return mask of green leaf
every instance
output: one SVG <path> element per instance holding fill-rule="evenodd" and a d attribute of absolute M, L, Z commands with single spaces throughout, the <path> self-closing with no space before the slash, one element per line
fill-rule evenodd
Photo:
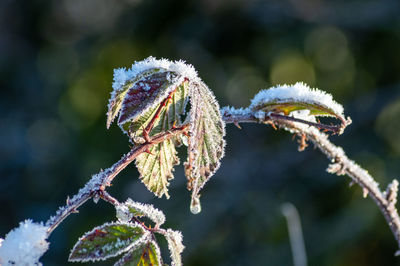
<path fill-rule="evenodd" d="M 192 190 L 192 212 L 197 213 L 200 211 L 199 192 L 204 185 L 219 167 L 220 161 L 224 154 L 224 149 L 225 143 L 224 139 L 225 131 L 225 125 L 221 117 L 218 104 L 213 94 L 203 82 L 198 83 L 193 83 L 190 89 L 190 101 L 191 105 L 190 116 L 190 121 L 188 151 L 188 159 L 185 165 L 185 173 L 188 179 L 188 188 Z"/>
<path fill-rule="evenodd" d="M 80 238 L 73 248 L 69 257 L 69 261 L 77 261 L 81 262 L 90 261 L 104 260 L 110 257 L 116 256 L 143 242 L 148 237 L 141 225 L 132 223 L 108 223 L 95 228 Z"/>
<path fill-rule="evenodd" d="M 165 235 L 164 235 L 167 240 L 168 244 L 168 247 L 170 251 L 172 262 L 171 266 L 181 266 L 182 264 L 181 253 L 182 253 L 184 249 L 184 245 L 182 243 L 182 236 L 181 232 L 168 229 Z"/>
<path fill-rule="evenodd" d="M 343 107 L 335 101 L 333 100 L 332 95 L 329 94 L 317 89 L 312 89 L 305 84 L 299 82 L 292 85 L 285 85 L 273 87 L 269 89 L 260 91 L 253 99 L 250 108 L 253 112 L 259 111 L 279 113 L 283 113 L 284 115 L 288 115 L 296 111 L 308 110 L 310 116 L 327 116 L 334 117 L 340 120 L 344 126 L 347 123 L 343 111 Z"/>
<path fill-rule="evenodd" d="M 136 165 L 139 172 L 141 181 L 145 184 L 148 189 L 153 192 L 156 196 L 161 197 L 164 195 L 169 198 L 168 190 L 169 180 L 173 179 L 173 167 L 179 163 L 179 159 L 175 147 L 178 143 L 177 139 L 169 139 L 152 146 L 149 151 L 141 154 L 136 159 Z M 175 125 L 180 127 L 181 123 L 180 116 L 184 113 L 187 100 L 187 81 L 180 86 L 176 90 L 171 96 L 171 97 L 162 108 L 158 118 L 156 118 L 153 128 L 149 135 L 152 136 L 162 132 L 166 132 Z M 149 124 L 155 113 L 156 106 L 153 110 L 149 111 L 150 115 L 146 114 L 137 121 L 133 122 L 129 125 L 129 132 L 136 132 L 131 134 L 131 137 L 138 142 L 138 140 L 135 136 L 143 134 L 143 129 Z"/>
<path fill-rule="evenodd" d="M 161 71 L 144 77 L 136 81 L 127 92 L 122 102 L 118 124 L 122 125 L 129 121 L 135 121 L 150 110 L 157 106 L 173 91 L 181 84 L 183 83 L 184 79 L 175 72 L 167 71 Z"/>
<path fill-rule="evenodd" d="M 156 242 L 151 241 L 134 249 L 122 257 L 114 266 L 157 266 L 162 265 L 161 257 L 160 254 L 160 250 Z"/>
<path fill-rule="evenodd" d="M 166 220 L 164 213 L 156 208 L 150 204 L 143 204 L 129 199 L 123 203 L 116 206 L 117 216 L 121 221 L 128 222 L 134 217 L 141 217 L 145 216 L 155 223 L 157 227 L 161 226 Z"/>
<path fill-rule="evenodd" d="M 129 81 L 128 81 L 122 86 L 118 88 L 116 88 L 112 91 L 110 100 L 109 101 L 107 116 L 107 128 L 109 128 L 112 122 L 118 114 L 122 107 L 122 103 L 129 89 L 131 89 L 135 83 L 139 80 L 144 78 L 149 75 L 153 74 L 160 71 L 160 69 L 150 69 L 152 70 L 147 70 L 140 73 L 133 78 Z"/>

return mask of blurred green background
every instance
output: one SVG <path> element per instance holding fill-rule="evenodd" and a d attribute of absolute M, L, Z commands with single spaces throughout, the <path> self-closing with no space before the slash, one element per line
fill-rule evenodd
<path fill-rule="evenodd" d="M 129 141 L 115 125 L 106 131 L 106 107 L 111 89 L 113 68 L 130 67 L 133 62 L 151 56 L 185 60 L 195 66 L 200 76 L 215 93 L 221 105 L 247 106 L 251 97 L 259 90 L 276 84 L 302 81 L 331 93 L 354 121 L 341 136 L 333 136 L 331 141 L 343 147 L 350 157 L 366 168 L 384 188 L 392 179 L 400 177 L 400 4 L 399 0 L 363 1 L 292 0 L 286 1 L 237 0 L 159 1 L 131 0 L 95 0 L 25 1 L 1 0 L 0 8 L 0 237 L 26 218 L 45 221 L 96 172 L 110 166 L 129 150 Z M 296 206 L 301 216 L 309 265 L 400 265 L 400 259 L 393 256 L 397 248 L 395 240 L 378 209 L 370 198 L 363 199 L 361 188 L 348 188 L 349 178 L 330 175 L 325 172 L 329 160 L 311 147 L 300 153 L 290 134 L 259 125 L 244 125 L 242 130 L 228 125 L 226 155 L 219 170 L 206 186 L 202 194 L 202 213 L 195 216 L 189 212 L 190 193 L 186 189 L 182 166 L 178 167 L 170 187 L 171 200 L 157 199 L 140 183 L 136 169 L 131 165 L 116 179 L 110 193 L 122 201 L 128 198 L 153 204 L 165 212 L 168 226 L 182 231 L 186 248 L 183 254 L 185 265 L 293 265 L 285 219 L 280 210 L 281 203 L 290 202 Z M 70 216 L 50 237 L 50 249 L 41 260 L 46 265 L 66 265 L 68 253 L 79 236 L 98 224 L 115 219 L 113 207 L 103 202 L 88 202 L 77 215 Z M 161 241 L 164 259 L 168 261 L 166 243 Z"/>

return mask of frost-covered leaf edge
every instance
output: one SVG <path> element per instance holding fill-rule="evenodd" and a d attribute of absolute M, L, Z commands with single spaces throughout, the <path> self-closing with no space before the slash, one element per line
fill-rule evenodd
<path fill-rule="evenodd" d="M 140 174 L 140 180 L 146 187 L 150 191 L 156 196 L 161 198 L 164 194 L 169 199 L 168 189 L 170 182 L 174 177 L 173 175 L 174 167 L 179 164 L 179 158 L 175 146 L 179 146 L 178 135 L 174 138 L 170 139 L 154 145 L 150 148 L 148 153 L 143 153 L 138 156 L 135 161 L 135 164 Z M 175 91 L 168 96 L 168 101 L 159 113 L 150 135 L 152 136 L 158 133 L 166 132 L 175 126 L 181 126 L 181 116 L 185 114 L 185 108 L 187 104 L 189 96 L 189 92 L 188 81 L 185 81 L 177 87 Z M 150 115 L 146 114 L 144 116 L 148 121 L 142 121 L 144 128 L 155 113 L 155 109 L 149 111 Z M 136 133 L 140 135 L 143 130 L 137 130 Z"/>
<path fill-rule="evenodd" d="M 133 79 L 137 76 L 146 71 L 153 69 L 161 69 L 164 71 L 169 71 L 174 72 L 178 74 L 185 79 L 195 81 L 199 80 L 197 72 L 193 66 L 189 64 L 182 60 L 176 61 L 171 61 L 163 58 L 157 59 L 151 56 L 141 61 L 135 61 L 135 62 L 130 69 L 120 68 L 114 69 L 113 88 L 109 102 L 107 116 L 112 106 L 112 102 L 117 96 L 122 87 L 126 85 L 128 81 Z M 121 108 L 119 108 L 112 118 L 108 118 L 107 123 L 108 127 L 119 113 Z M 122 126 L 120 125 L 123 132 L 126 133 Z M 145 108 L 147 109 L 141 113 L 146 113 L 144 112 L 151 108 Z M 160 103 L 154 103 L 154 105 L 159 104 Z M 130 90 L 128 88 L 126 91 Z M 163 100 L 161 98 L 160 102 Z M 134 81 L 137 82 L 138 80 Z"/>
<path fill-rule="evenodd" d="M 190 125 L 189 130 L 188 157 L 185 166 L 185 174 L 189 179 L 188 183 L 194 181 L 192 188 L 191 205 L 191 209 L 192 213 L 198 213 L 201 209 L 199 199 L 199 192 L 218 169 L 220 166 L 220 162 L 224 155 L 224 151 L 226 143 L 224 139 L 225 133 L 225 123 L 222 119 L 220 111 L 220 107 L 213 93 L 204 82 L 200 81 L 198 82 L 192 82 L 189 93 L 191 108 L 188 117 Z M 215 149 L 217 147 L 221 149 L 216 151 L 220 153 L 214 166 L 214 167 L 204 179 L 200 185 L 198 185 L 199 180 L 201 177 L 201 173 L 194 167 L 193 169 L 193 162 L 196 162 L 198 155 L 198 149 L 196 137 L 196 121 L 204 121 L 204 116 L 200 118 L 201 112 L 197 110 L 194 110 L 196 105 L 201 105 L 203 104 L 207 104 L 215 109 L 214 114 L 220 127 L 221 133 L 219 136 L 219 146 L 213 147 Z M 202 112 L 210 116 L 210 110 L 212 113 L 212 108 L 207 108 Z M 203 98 L 205 97 L 210 97 L 207 99 Z M 210 131 L 210 128 L 206 129 Z M 206 134 L 203 136 L 203 140 Z"/>
<path fill-rule="evenodd" d="M 142 244 L 138 247 L 134 249 L 131 250 L 115 263 L 114 266 L 124 266 L 131 255 L 135 252 L 140 251 L 143 253 L 144 248 L 148 248 L 145 246 L 149 245 L 153 245 L 158 265 L 162 265 L 161 251 L 156 241 L 152 240 L 148 240 L 148 241 Z M 151 264 L 152 266 L 156 266 L 157 264 L 155 265 Z"/>
<path fill-rule="evenodd" d="M 170 252 L 171 262 L 171 266 L 180 266 L 182 265 L 182 261 L 181 254 L 183 251 L 185 247 L 182 242 L 183 242 L 183 237 L 181 232 L 170 229 L 167 229 L 166 234 L 164 235 L 168 243 L 168 247 Z"/>
<path fill-rule="evenodd" d="M 272 87 L 271 88 L 259 91 L 253 98 L 249 107 L 254 112 L 265 109 L 268 111 L 268 106 L 291 104 L 298 104 L 301 110 L 310 110 L 309 116 L 330 116 L 335 117 L 345 123 L 346 119 L 345 119 L 343 106 L 335 101 L 332 96 L 332 95 L 316 88 L 311 88 L 303 82 L 298 82 L 292 85 L 280 85 Z M 321 112 L 312 111 L 313 106 L 314 108 Z M 295 108 L 292 112 L 299 110 Z"/>
<path fill-rule="evenodd" d="M 130 207 L 137 211 L 137 212 L 142 214 L 142 216 L 146 216 L 158 226 L 160 226 L 165 223 L 166 218 L 163 212 L 160 210 L 156 208 L 151 204 L 145 204 L 138 202 L 133 201 L 132 199 L 128 198 L 125 202 L 120 204 L 116 206 L 117 214 L 117 218 L 122 222 L 128 222 L 134 217 L 132 216 L 139 217 L 133 213 L 132 210 L 129 209 Z"/>
<path fill-rule="evenodd" d="M 108 260 L 107 259 L 109 258 L 118 256 L 137 246 L 142 244 L 142 243 L 148 241 L 146 240 L 150 238 L 150 233 L 144 229 L 142 225 L 138 223 L 124 222 L 110 222 L 93 228 L 92 230 L 85 233 L 80 237 L 71 250 L 68 259 L 68 261 L 73 262 L 87 262 L 91 261 L 91 262 Z M 119 250 L 119 251 L 114 254 L 110 255 L 107 255 L 103 257 L 89 258 L 72 258 L 73 253 L 77 247 L 82 241 L 86 236 L 92 233 L 96 230 L 100 230 L 105 226 L 109 226 L 111 225 L 125 225 L 130 227 L 141 228 L 143 233 L 143 235 L 136 240 L 131 243 L 124 248 Z"/>

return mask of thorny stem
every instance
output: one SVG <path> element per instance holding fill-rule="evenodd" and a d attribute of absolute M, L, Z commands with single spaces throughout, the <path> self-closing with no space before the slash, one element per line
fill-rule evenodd
<path fill-rule="evenodd" d="M 161 112 L 161 111 L 168 103 L 174 93 L 175 93 L 176 89 L 169 93 L 169 94 L 162 102 L 159 106 L 151 120 L 144 130 L 143 133 L 146 140 L 147 141 L 148 141 L 149 135 L 153 127 L 155 122 L 159 116 Z"/>
<path fill-rule="evenodd" d="M 379 208 L 387 222 L 400 248 L 400 218 L 395 205 L 397 201 L 398 181 L 394 180 L 389 185 L 386 191 L 381 191 L 379 185 L 367 171 L 347 157 L 342 148 L 336 146 L 328 140 L 328 136 L 317 129 L 312 124 L 306 123 L 311 127 L 305 127 L 296 122 L 304 123 L 304 121 L 298 121 L 295 119 L 281 115 L 271 114 L 265 114 L 265 118 L 261 119 L 249 110 L 246 112 L 222 112 L 223 120 L 227 123 L 232 123 L 236 124 L 246 122 L 272 124 L 279 127 L 301 136 L 305 136 L 310 141 L 332 162 L 326 170 L 330 173 L 340 175 L 348 175 L 352 180 L 352 182 L 356 183 L 364 190 L 364 196 L 369 195 L 374 201 Z M 400 255 L 399 249 L 394 255 Z"/>
<path fill-rule="evenodd" d="M 222 118 L 225 123 L 232 123 L 237 126 L 241 123 L 259 123 L 270 124 L 275 127 L 276 126 L 305 137 L 312 142 L 318 148 L 333 162 L 328 168 L 328 172 L 340 175 L 347 174 L 352 180 L 352 182 L 359 184 L 364 191 L 364 195 L 368 194 L 375 202 L 384 216 L 400 247 L 400 218 L 395 205 L 397 200 L 398 182 L 396 179 L 388 186 L 387 191 L 382 192 L 379 188 L 378 184 L 369 173 L 347 157 L 342 149 L 334 145 L 328 140 L 328 136 L 316 129 L 328 130 L 338 134 L 343 128 L 334 127 L 306 121 L 274 113 L 265 114 L 264 118 L 257 117 L 249 110 L 246 112 L 222 112 Z M 105 191 L 106 187 L 110 186 L 114 178 L 141 153 L 148 151 L 151 146 L 157 144 L 178 134 L 185 134 L 188 125 L 184 125 L 180 127 L 175 127 L 170 130 L 148 138 L 144 144 L 135 147 L 112 166 L 99 174 L 103 177 L 99 180 L 95 174 L 78 193 L 71 199 L 68 198 L 66 206 L 60 208 L 55 215 L 47 221 L 48 229 L 48 235 L 67 217 L 72 213 L 76 213 L 78 208 L 88 200 L 92 198 L 96 199 L 101 198 L 115 205 L 119 202 Z M 160 229 L 156 228 L 150 229 L 152 232 L 165 233 Z M 310 127 L 299 126 L 299 123 L 310 125 Z M 395 253 L 400 256 L 400 250 Z M 147 130 L 152 130 L 150 126 Z"/>
<path fill-rule="evenodd" d="M 77 209 L 88 200 L 91 198 L 95 199 L 101 198 L 111 203 L 117 203 L 118 201 L 112 197 L 105 191 L 106 187 L 111 186 L 113 179 L 128 165 L 139 155 L 149 149 L 151 146 L 162 142 L 186 131 L 188 125 L 184 125 L 179 127 L 173 128 L 170 130 L 156 135 L 150 138 L 150 141 L 138 146 L 136 146 L 128 153 L 112 166 L 96 175 L 94 175 L 78 193 L 70 199 L 68 197 L 67 204 L 63 207 L 62 207 L 57 211 L 55 216 L 51 217 L 46 223 L 49 227 L 47 234 L 50 235 L 55 228 L 68 216 L 73 213 L 77 213 Z M 102 178 L 97 178 L 99 174 Z"/>

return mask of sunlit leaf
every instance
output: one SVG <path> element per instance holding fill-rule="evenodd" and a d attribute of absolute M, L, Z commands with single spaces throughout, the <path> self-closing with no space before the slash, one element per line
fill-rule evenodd
<path fill-rule="evenodd" d="M 335 101 L 333 99 L 331 95 L 317 89 L 312 89 L 302 83 L 297 83 L 293 85 L 288 85 L 278 86 L 265 90 L 260 91 L 253 99 L 250 108 L 253 111 L 259 111 L 281 113 L 288 115 L 295 111 L 308 110 L 310 116 L 328 116 L 335 117 L 345 124 L 346 120 L 343 113 L 343 107 Z"/>
<path fill-rule="evenodd" d="M 156 196 L 160 197 L 164 194 L 167 198 L 169 197 L 168 190 L 169 182 L 173 177 L 173 167 L 179 163 L 179 159 L 175 148 L 177 141 L 173 139 L 169 139 L 152 146 L 149 151 L 141 154 L 136 159 L 136 165 L 140 174 L 140 178 L 149 190 L 153 192 Z M 181 123 L 180 115 L 184 113 L 187 99 L 187 83 L 185 82 L 173 92 L 170 99 L 166 101 L 155 121 L 153 129 L 150 133 L 150 136 L 166 131 L 172 128 L 174 125 L 179 126 Z M 129 131 L 134 131 L 136 135 L 142 134 L 143 130 L 150 122 L 154 115 L 155 111 L 151 109 L 152 115 L 146 115 L 139 121 L 131 123 Z"/>
<path fill-rule="evenodd" d="M 190 116 L 190 121 L 188 151 L 188 159 L 185 165 L 185 173 L 188 179 L 188 188 L 192 190 L 192 204 L 196 201 L 199 208 L 199 192 L 204 185 L 219 167 L 220 161 L 224 154 L 224 149 L 225 143 L 224 139 L 225 131 L 225 125 L 221 117 L 218 104 L 213 94 L 204 83 L 200 82 L 191 84 L 190 93 L 190 101 L 191 105 Z M 193 207 L 192 212 L 197 213 L 201 209 Z"/>
<path fill-rule="evenodd" d="M 111 94 L 111 98 L 110 98 L 108 106 L 107 119 L 107 128 L 109 128 L 112 122 L 118 114 L 121 109 L 124 99 L 129 89 L 131 89 L 135 83 L 139 80 L 144 78 L 149 75 L 159 72 L 159 69 L 151 69 L 149 70 L 143 71 L 135 76 L 130 80 L 126 81 L 122 84 L 115 85 L 115 87 Z M 114 74 L 115 78 L 119 74 L 125 73 L 125 69 L 116 69 Z"/>
<path fill-rule="evenodd" d="M 170 251 L 172 262 L 171 266 L 181 266 L 182 264 L 181 254 L 184 250 L 184 246 L 182 242 L 182 236 L 181 232 L 168 229 L 166 234 L 164 235 L 166 238 L 168 243 L 168 247 Z"/>
<path fill-rule="evenodd" d="M 162 265 L 161 257 L 160 254 L 160 250 L 156 242 L 151 241 L 139 246 L 122 257 L 114 266 L 157 266 Z"/>
<path fill-rule="evenodd" d="M 159 104 L 178 86 L 183 82 L 183 78 L 174 72 L 168 71 L 160 71 L 144 77 L 135 82 L 127 92 L 122 103 L 122 105 L 118 122 L 121 125 L 130 120 L 135 121 L 137 117 L 139 117 Z"/>
<path fill-rule="evenodd" d="M 69 261 L 89 261 L 104 260 L 110 257 L 113 257 L 125 252 L 135 246 L 140 244 L 148 237 L 141 225 L 132 223 L 108 223 L 95 228 L 80 238 L 73 248 L 69 257 Z"/>
<path fill-rule="evenodd" d="M 143 204 L 129 199 L 123 203 L 116 206 L 117 213 L 117 217 L 121 220 L 125 222 L 129 221 L 134 217 L 142 217 L 144 216 L 148 218 L 152 221 L 158 226 L 162 225 L 166 219 L 164 213 L 156 208 L 150 204 Z"/>

